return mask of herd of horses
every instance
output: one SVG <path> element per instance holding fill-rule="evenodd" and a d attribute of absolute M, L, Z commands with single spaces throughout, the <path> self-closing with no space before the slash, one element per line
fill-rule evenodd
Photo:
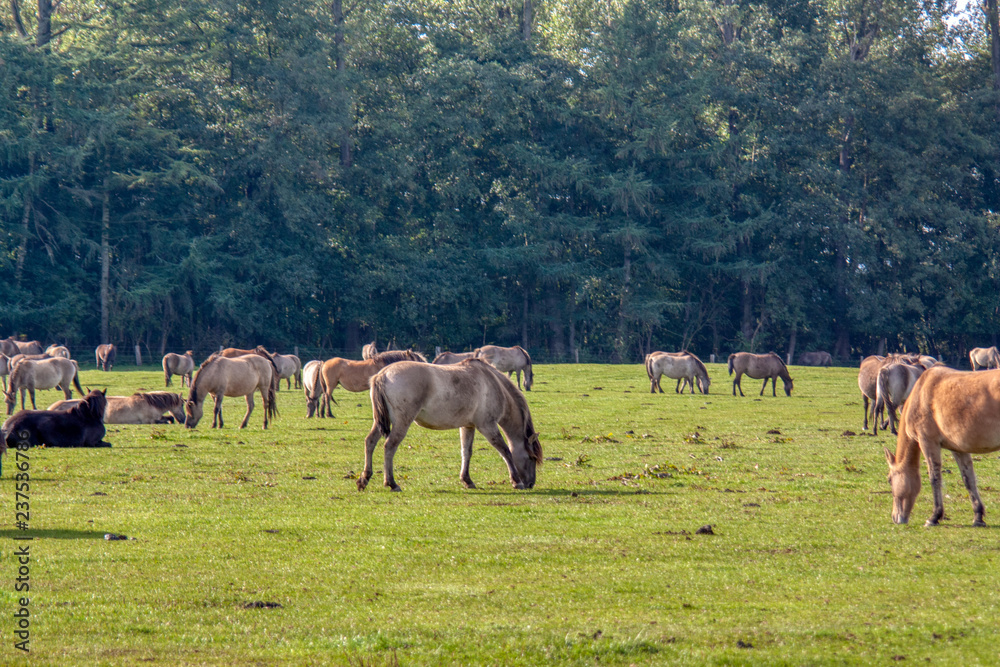
<path fill-rule="evenodd" d="M 130 396 L 109 396 L 97 390 L 85 394 L 79 382 L 79 368 L 65 347 L 8 339 L 0 341 L 0 369 L 9 416 L 14 412 L 19 392 L 22 409 L 3 423 L 0 453 L 19 445 L 105 447 L 105 423 L 142 424 L 176 421 L 195 429 L 204 415 L 204 401 L 213 396 L 213 428 L 223 428 L 222 402 L 225 397 L 244 397 L 248 408 L 239 427 L 246 427 L 255 407 L 254 394 L 262 395 L 264 429 L 278 415 L 276 396 L 282 379 L 303 389 L 308 417 L 333 417 L 334 389 L 370 393 L 374 424 L 365 440 L 365 465 L 356 485 L 364 490 L 373 474 L 372 454 L 384 437 L 384 485 L 395 491 L 401 490 L 393 475 L 393 457 L 414 421 L 427 429 L 459 429 L 462 461 L 460 480 L 467 488 L 476 488 L 468 471 L 477 429 L 507 464 L 511 485 L 519 489 L 533 488 L 543 458 L 541 445 L 521 383 L 526 393 L 534 385 L 530 355 L 521 347 L 484 346 L 465 353 L 442 352 L 431 362 L 413 350 L 377 351 L 374 342 L 364 347 L 362 360 L 343 359 L 313 360 L 303 366 L 297 356 L 271 353 L 261 346 L 251 349 L 228 348 L 209 356 L 196 370 L 192 352 L 163 356 L 164 383 L 168 387 L 176 374 L 189 389 L 188 398 L 167 391 L 138 392 Z M 986 525 L 971 456 L 1000 450 L 1000 372 L 978 373 L 978 369 L 1000 369 L 1000 352 L 994 347 L 973 349 L 968 356 L 974 372 L 954 370 L 927 355 L 893 354 L 863 358 L 857 379 L 864 410 L 864 430 L 890 429 L 897 437 L 895 452 L 884 449 L 893 499 L 892 518 L 895 523 L 907 523 L 921 488 L 920 457 L 925 459 L 933 492 L 934 510 L 926 525 L 936 525 L 944 518 L 941 450 L 951 450 L 971 500 L 977 526 Z M 664 376 L 678 381 L 674 391 L 708 394 L 711 382 L 706 365 L 693 353 L 681 352 L 652 352 L 644 359 L 651 392 L 664 393 L 660 383 Z M 770 381 L 773 397 L 780 377 L 786 397 L 792 395 L 793 381 L 783 360 L 776 354 L 738 353 L 727 358 L 733 394 L 743 396 L 741 377 L 763 380 L 761 397 Z M 62 389 L 65 398 L 40 411 L 35 405 L 36 389 Z M 114 345 L 102 345 L 95 351 L 97 366 L 110 371 L 115 361 Z M 820 367 L 831 364 L 829 353 L 802 354 L 799 361 Z M 32 410 L 25 409 L 26 396 L 31 398 Z M 72 399 L 73 387 L 83 398 Z"/>

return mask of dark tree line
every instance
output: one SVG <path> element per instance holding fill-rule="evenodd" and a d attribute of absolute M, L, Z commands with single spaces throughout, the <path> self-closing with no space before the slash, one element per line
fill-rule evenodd
<path fill-rule="evenodd" d="M 997 212 L 1000 208 L 1000 42 L 996 0 L 986 0 L 963 15 L 941 0 L 671 0 L 443 0 L 369 1 L 69 0 L 9 1 L 0 16 L 0 327 L 7 333 L 82 346 L 108 340 L 153 351 L 258 343 L 353 351 L 372 337 L 401 346 L 464 348 L 488 342 L 525 345 L 540 359 L 633 360 L 652 348 L 711 352 L 828 349 L 843 359 L 891 347 L 955 357 L 971 346 L 994 343 L 1000 322 Z"/>

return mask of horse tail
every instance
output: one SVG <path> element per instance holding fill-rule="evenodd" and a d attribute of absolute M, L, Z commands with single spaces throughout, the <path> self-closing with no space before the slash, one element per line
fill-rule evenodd
<path fill-rule="evenodd" d="M 84 392 L 79 382 L 79 376 L 78 367 L 74 361 L 74 370 L 73 383 L 75 387 L 82 397 L 86 397 L 87 394 Z"/>
<path fill-rule="evenodd" d="M 374 421 L 378 426 L 383 437 L 388 437 L 392 429 L 392 425 L 385 396 L 385 376 L 380 373 L 372 377 L 370 394 L 372 403 Z"/>
<path fill-rule="evenodd" d="M 525 375 L 525 390 L 530 392 L 530 388 L 533 384 L 533 375 L 531 358 L 528 352 L 521 346 L 515 346 L 524 356 L 526 362 Z"/>
<path fill-rule="evenodd" d="M 734 372 L 734 361 L 736 354 L 734 353 L 729 356 L 728 361 L 728 374 L 731 376 Z"/>
<path fill-rule="evenodd" d="M 652 354 L 646 354 L 644 361 L 645 367 L 647 374 L 648 379 L 652 382 L 653 377 L 651 365 L 651 358 Z"/>
<path fill-rule="evenodd" d="M 268 419 L 272 420 L 278 416 L 277 401 L 276 397 L 280 384 L 280 379 L 273 359 L 267 357 L 271 364 L 272 370 L 270 382 L 268 387 L 267 406 L 266 410 Z"/>

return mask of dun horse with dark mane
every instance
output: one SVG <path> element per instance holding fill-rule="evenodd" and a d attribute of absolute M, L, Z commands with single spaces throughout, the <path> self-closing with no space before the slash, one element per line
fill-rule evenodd
<path fill-rule="evenodd" d="M 36 409 L 35 390 L 43 389 L 61 388 L 66 399 L 72 398 L 71 385 L 75 387 L 82 397 L 85 393 L 79 383 L 77 363 L 75 361 L 57 357 L 37 361 L 31 360 L 21 361 L 10 374 L 9 389 L 5 394 L 8 414 L 12 413 L 16 404 L 16 396 L 20 391 L 22 411 L 25 406 L 25 392 L 30 394 L 32 408 Z"/>
<path fill-rule="evenodd" d="M 482 359 L 493 366 L 499 371 L 507 373 L 509 378 L 512 374 L 516 374 L 517 386 L 521 388 L 521 372 L 524 371 L 524 391 L 530 391 L 533 385 L 533 375 L 531 358 L 527 351 L 521 346 L 505 347 L 490 345 L 486 345 L 476 350 L 477 358 Z"/>
<path fill-rule="evenodd" d="M 730 375 L 737 375 L 733 381 L 733 395 L 735 396 L 738 387 L 741 396 L 744 396 L 741 386 L 741 378 L 744 374 L 753 379 L 765 379 L 760 394 L 762 396 L 769 380 L 772 384 L 772 395 L 776 397 L 776 379 L 780 376 L 783 380 L 783 387 L 786 395 L 790 397 L 793 387 L 793 382 L 788 372 L 785 364 L 778 355 L 772 352 L 767 354 L 755 354 L 743 352 L 730 354 L 728 361 L 728 370 Z"/>
<path fill-rule="evenodd" d="M 188 350 L 182 355 L 174 353 L 169 353 L 164 356 L 162 360 L 162 367 L 164 372 L 165 386 L 170 386 L 172 374 L 181 376 L 181 387 L 184 388 L 186 379 L 187 387 L 190 387 L 192 376 L 195 366 L 192 350 Z"/>
<path fill-rule="evenodd" d="M 270 357 L 259 354 L 245 355 L 234 358 L 227 358 L 214 353 L 201 366 L 195 375 L 185 407 L 187 428 L 195 428 L 203 415 L 203 404 L 209 393 L 214 397 L 213 428 L 223 428 L 222 402 L 225 396 L 246 396 L 247 411 L 239 428 L 245 428 L 254 407 L 253 393 L 260 390 L 264 408 L 263 428 L 267 428 L 269 420 L 277 416 L 276 394 L 277 390 L 277 372 Z"/>
<path fill-rule="evenodd" d="M 106 396 L 107 404 L 104 415 L 104 424 L 160 424 L 175 421 L 185 423 L 184 400 L 180 394 L 161 391 L 137 392 L 130 396 Z M 71 399 L 56 402 L 48 407 L 48 411 L 68 411 L 81 403 L 81 399 Z M 169 412 L 170 416 L 164 416 Z"/>

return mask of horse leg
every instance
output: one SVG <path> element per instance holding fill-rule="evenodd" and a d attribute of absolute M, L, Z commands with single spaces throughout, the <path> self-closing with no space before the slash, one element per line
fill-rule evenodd
<path fill-rule="evenodd" d="M 864 423 L 863 430 L 867 431 L 868 427 L 869 405 L 870 400 L 867 395 L 863 394 L 864 418 Z"/>
<path fill-rule="evenodd" d="M 925 526 L 937 526 L 939 522 L 944 516 L 942 481 L 942 473 L 941 450 L 940 446 L 936 443 L 932 446 L 920 441 L 920 446 L 925 456 L 927 464 L 933 495 L 934 510 L 931 518 L 926 521 Z"/>
<path fill-rule="evenodd" d="M 469 474 L 469 466 L 472 454 L 472 448 L 475 432 L 475 428 L 465 427 L 460 427 L 461 452 L 462 462 L 460 474 L 460 479 L 467 488 L 474 489 L 476 487 Z"/>
<path fill-rule="evenodd" d="M 223 428 L 222 403 L 224 397 L 223 393 L 213 396 L 214 407 L 213 410 L 213 423 L 212 428 Z"/>
<path fill-rule="evenodd" d="M 479 427 L 480 432 L 485 436 L 490 443 L 498 452 L 504 460 L 507 465 L 512 485 L 517 489 L 526 489 L 513 463 L 512 456 L 496 424 L 490 424 Z"/>
<path fill-rule="evenodd" d="M 366 487 L 373 473 L 372 468 L 372 463 L 373 453 L 381 436 L 381 431 L 377 422 L 374 422 L 370 432 L 365 440 L 365 463 L 363 472 L 356 481 L 357 487 L 359 491 L 363 491 Z"/>
<path fill-rule="evenodd" d="M 245 428 L 254 409 L 254 405 L 253 392 L 249 392 L 246 396 L 247 411 L 240 426 L 241 429 Z M 266 427 L 266 413 L 265 415 L 265 429 Z"/>
<path fill-rule="evenodd" d="M 389 434 L 386 438 L 384 445 L 384 486 L 388 487 L 395 492 L 401 492 L 402 490 L 400 486 L 396 484 L 393 472 L 393 461 L 394 455 L 399 445 L 404 438 L 412 421 L 411 419 L 404 427 L 394 426 Z M 403 420 L 399 420 L 400 425 Z"/>
<path fill-rule="evenodd" d="M 959 467 L 973 507 L 975 515 L 974 526 L 981 527 L 985 526 L 983 519 L 985 509 L 979 494 L 976 476 L 974 470 L 970 453 L 952 452 L 955 459 Z"/>
<path fill-rule="evenodd" d="M 35 398 L 35 390 L 32 386 L 29 390 L 31 400 L 32 408 L 33 410 L 37 410 Z M 22 393 L 22 410 L 23 408 L 23 395 Z M 67 397 L 67 398 L 71 397 L 71 394 Z"/>
<path fill-rule="evenodd" d="M 733 394 L 735 397 L 737 388 L 739 389 L 739 393 L 741 397 L 745 395 L 742 391 L 741 383 L 742 371 L 736 375 L 736 377 L 733 382 Z"/>
<path fill-rule="evenodd" d="M 759 395 L 762 396 L 765 390 L 769 380 L 771 380 L 771 378 L 765 378 L 763 384 L 761 391 Z"/>

